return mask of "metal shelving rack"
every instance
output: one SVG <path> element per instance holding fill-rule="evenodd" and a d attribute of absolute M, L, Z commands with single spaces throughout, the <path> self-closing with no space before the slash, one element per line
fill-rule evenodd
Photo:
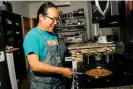
<path fill-rule="evenodd" d="M 59 39 L 59 42 L 70 43 L 84 42 L 86 39 L 85 40 L 86 34 L 86 23 L 85 16 L 81 16 L 77 17 L 73 17 L 65 18 L 61 18 L 59 19 L 59 23 L 56 27 Z"/>

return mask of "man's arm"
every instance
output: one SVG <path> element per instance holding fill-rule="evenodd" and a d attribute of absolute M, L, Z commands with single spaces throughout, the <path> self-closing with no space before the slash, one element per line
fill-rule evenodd
<path fill-rule="evenodd" d="M 28 61 L 29 65 L 32 70 L 33 71 L 45 73 L 55 73 L 62 74 L 67 77 L 71 77 L 73 74 L 73 72 L 68 68 L 59 67 L 53 66 L 43 62 L 39 61 L 39 56 L 35 54 L 31 54 L 27 56 Z"/>

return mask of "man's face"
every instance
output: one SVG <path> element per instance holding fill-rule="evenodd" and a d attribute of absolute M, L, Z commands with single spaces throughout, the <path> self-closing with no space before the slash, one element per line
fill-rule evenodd
<path fill-rule="evenodd" d="M 42 26 L 43 24 L 43 28 L 45 28 L 45 30 L 49 32 L 53 32 L 53 30 L 55 26 L 57 23 L 59 14 L 57 8 L 52 7 L 50 8 L 47 9 L 47 14 L 45 17 L 44 15 L 41 21 Z"/>

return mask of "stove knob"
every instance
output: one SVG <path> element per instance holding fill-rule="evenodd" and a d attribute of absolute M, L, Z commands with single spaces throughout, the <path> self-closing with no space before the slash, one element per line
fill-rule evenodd
<path fill-rule="evenodd" d="M 79 84 L 76 80 L 74 83 L 75 86 L 78 86 Z"/>
<path fill-rule="evenodd" d="M 74 76 L 74 80 L 78 80 L 78 76 Z"/>

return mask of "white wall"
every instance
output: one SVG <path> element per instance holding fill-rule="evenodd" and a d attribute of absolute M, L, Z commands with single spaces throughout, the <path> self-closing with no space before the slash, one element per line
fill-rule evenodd
<path fill-rule="evenodd" d="M 0 2 L 0 6 L 4 5 L 3 4 L 1 0 Z"/>
<path fill-rule="evenodd" d="M 12 5 L 13 12 L 17 14 L 21 15 L 25 17 L 29 17 L 29 3 L 26 1 L 10 1 Z"/>
<path fill-rule="evenodd" d="M 8 1 L 11 3 L 13 12 L 14 13 L 21 15 L 25 17 L 29 17 L 29 3 L 26 1 Z M 2 3 L 4 2 L 0 1 L 0 7 L 4 4 Z"/>
<path fill-rule="evenodd" d="M 44 3 L 41 2 L 36 2 L 38 3 L 33 3 L 29 4 L 29 17 L 32 18 L 36 18 L 37 16 L 37 11 L 41 5 L 42 4 Z"/>

